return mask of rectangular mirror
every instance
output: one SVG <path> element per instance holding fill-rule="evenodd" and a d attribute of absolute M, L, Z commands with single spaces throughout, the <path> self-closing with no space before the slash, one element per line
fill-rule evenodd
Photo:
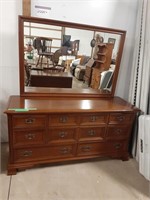
<path fill-rule="evenodd" d="M 25 96 L 51 96 L 96 97 L 112 97 L 114 94 L 119 70 L 126 32 L 122 30 L 113 29 L 88 25 L 46 19 L 40 18 L 19 16 L 19 49 L 20 71 L 20 95 Z"/>

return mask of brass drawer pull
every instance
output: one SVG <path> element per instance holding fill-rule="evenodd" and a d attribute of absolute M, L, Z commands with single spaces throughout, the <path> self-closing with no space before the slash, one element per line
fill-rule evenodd
<path fill-rule="evenodd" d="M 117 116 L 117 120 L 121 122 L 125 119 L 125 116 Z"/>
<path fill-rule="evenodd" d="M 91 151 L 92 147 L 90 146 L 84 146 L 80 148 L 83 150 L 81 151 L 87 152 Z"/>
<path fill-rule="evenodd" d="M 32 118 L 27 118 L 29 119 L 25 119 L 25 123 L 27 124 L 31 124 L 36 120 Z"/>
<path fill-rule="evenodd" d="M 67 117 L 65 116 L 61 116 L 63 117 L 60 117 L 59 121 L 62 123 L 66 123 L 67 121 Z"/>
<path fill-rule="evenodd" d="M 96 116 L 91 116 L 90 118 L 92 122 L 95 122 L 96 120 Z"/>
<path fill-rule="evenodd" d="M 118 129 L 120 128 L 116 129 L 115 133 L 119 135 L 122 133 L 122 129 Z"/>
<path fill-rule="evenodd" d="M 121 145 L 122 144 L 117 143 L 119 144 L 116 144 L 114 145 L 115 149 L 120 149 Z"/>
<path fill-rule="evenodd" d="M 32 151 L 24 151 L 22 155 L 24 156 L 22 157 L 28 157 L 32 156 Z"/>
<path fill-rule="evenodd" d="M 60 138 L 64 138 L 67 134 L 68 133 L 61 131 L 63 132 L 59 132 L 59 134 Z"/>
<path fill-rule="evenodd" d="M 35 138 L 35 134 L 29 133 L 25 135 L 26 139 L 31 140 Z"/>
<path fill-rule="evenodd" d="M 60 153 L 63 154 L 69 154 L 71 150 L 72 149 L 70 149 L 66 147 L 65 147 L 61 149 L 60 148 Z"/>
<path fill-rule="evenodd" d="M 93 130 L 89 130 L 88 132 L 88 136 L 93 136 L 97 133 Z"/>

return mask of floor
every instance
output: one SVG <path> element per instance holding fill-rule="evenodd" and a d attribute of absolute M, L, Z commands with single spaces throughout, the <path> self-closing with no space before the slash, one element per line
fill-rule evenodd
<path fill-rule="evenodd" d="M 8 153 L 8 144 L 2 144 L 1 155 L 2 161 L 0 178 L 1 182 L 0 191 L 0 200 L 146 200 L 150 199 L 150 184 L 143 176 L 138 173 L 138 166 L 134 158 L 124 162 L 120 160 L 110 160 L 102 159 L 98 161 L 85 162 L 79 163 L 62 165 L 50 166 L 43 166 L 38 168 L 30 169 L 23 171 L 17 173 L 17 175 L 11 176 L 6 176 L 6 169 Z"/>

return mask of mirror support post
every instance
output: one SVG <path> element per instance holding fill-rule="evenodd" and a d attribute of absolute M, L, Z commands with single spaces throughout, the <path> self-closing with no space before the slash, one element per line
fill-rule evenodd
<path fill-rule="evenodd" d="M 31 16 L 31 0 L 22 0 L 22 11 L 24 16 Z"/>

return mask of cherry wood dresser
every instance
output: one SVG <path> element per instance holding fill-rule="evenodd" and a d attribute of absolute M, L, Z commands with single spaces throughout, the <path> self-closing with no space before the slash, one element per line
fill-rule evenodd
<path fill-rule="evenodd" d="M 26 169 L 40 164 L 64 162 L 64 161 L 85 160 L 93 158 L 104 157 L 118 158 L 124 160 L 128 160 L 129 156 L 128 149 L 130 139 L 133 125 L 137 110 L 130 104 L 119 97 L 95 99 L 63 98 L 37 97 L 29 97 L 11 96 L 9 102 L 8 108 L 5 112 L 8 117 L 9 145 L 9 153 L 8 175 L 16 174 L 19 169 Z"/>

